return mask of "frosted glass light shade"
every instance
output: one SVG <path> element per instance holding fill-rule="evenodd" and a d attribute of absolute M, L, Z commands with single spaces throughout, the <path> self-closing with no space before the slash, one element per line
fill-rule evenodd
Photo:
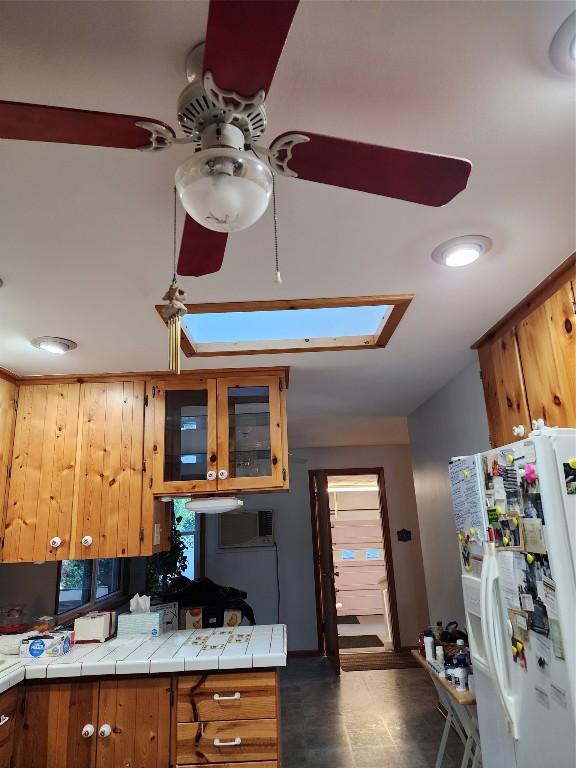
<path fill-rule="evenodd" d="M 176 186 L 182 205 L 189 215 L 206 228 L 221 232 L 230 232 L 242 230 L 254 224 L 264 213 L 268 205 L 272 192 L 272 175 L 270 169 L 258 158 L 245 152 L 233 149 L 215 147 L 198 152 L 182 164 L 176 171 Z"/>

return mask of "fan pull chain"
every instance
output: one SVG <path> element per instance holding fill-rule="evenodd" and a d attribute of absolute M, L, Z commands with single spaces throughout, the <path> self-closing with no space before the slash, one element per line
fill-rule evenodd
<path fill-rule="evenodd" d="M 181 326 L 181 318 L 186 314 L 187 310 L 185 303 L 186 299 L 186 292 L 178 286 L 176 268 L 176 240 L 177 218 L 176 189 L 174 189 L 173 241 L 173 274 L 171 283 L 162 300 L 168 302 L 167 306 L 162 309 L 169 331 L 168 367 L 170 371 L 177 374 L 181 373 L 180 350 Z"/>
<path fill-rule="evenodd" d="M 274 240 L 275 262 L 275 282 L 278 284 L 282 284 L 283 280 L 281 274 L 279 264 L 278 237 L 278 230 L 277 223 L 278 225 L 277 208 L 276 195 L 275 178 L 275 174 L 272 174 L 272 186 L 273 208 L 274 230 Z"/>

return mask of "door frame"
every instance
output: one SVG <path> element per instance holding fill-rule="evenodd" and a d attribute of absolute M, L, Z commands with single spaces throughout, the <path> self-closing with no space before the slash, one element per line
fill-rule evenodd
<path fill-rule="evenodd" d="M 332 475 L 360 475 L 369 474 L 377 476 L 380 502 L 380 513 L 385 559 L 385 568 L 388 585 L 388 593 L 391 625 L 390 629 L 393 648 L 395 652 L 401 651 L 401 645 L 397 603 L 392 550 L 384 471 L 383 467 L 377 468 L 353 468 L 309 470 L 309 485 L 314 569 L 318 651 L 319 655 L 325 655 L 325 635 L 323 627 L 322 611 L 321 607 L 320 558 L 317 539 L 315 532 L 317 528 L 316 511 L 317 507 L 314 502 L 314 487 L 313 478 L 320 473 L 328 478 Z"/>

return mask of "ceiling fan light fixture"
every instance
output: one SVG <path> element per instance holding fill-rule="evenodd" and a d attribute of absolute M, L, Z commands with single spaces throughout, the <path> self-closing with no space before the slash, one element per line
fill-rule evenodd
<path fill-rule="evenodd" d="M 492 245 L 492 241 L 487 236 L 473 235 L 468 236 L 462 236 L 453 238 L 436 247 L 431 254 L 432 259 L 437 263 L 450 267 L 461 267 L 466 266 L 474 262 L 484 254 L 489 251 Z"/>
<path fill-rule="evenodd" d="M 573 11 L 564 21 L 557 31 L 552 40 L 549 51 L 550 60 L 557 71 L 563 74 L 575 76 L 576 72 L 576 11 Z"/>
<path fill-rule="evenodd" d="M 175 180 L 179 197 L 184 208 L 189 215 L 206 228 L 220 232 L 240 231 L 254 224 L 266 212 L 272 193 L 272 173 L 265 163 L 255 156 L 241 150 L 223 147 L 213 147 L 197 152 L 177 168 Z"/>
<path fill-rule="evenodd" d="M 33 339 L 31 343 L 34 347 L 53 354 L 64 354 L 67 352 L 77 348 L 77 343 L 71 340 L 59 337 L 44 336 Z"/>
<path fill-rule="evenodd" d="M 239 511 L 243 508 L 244 504 L 243 500 L 233 497 L 222 497 L 218 498 L 193 498 L 184 505 L 189 510 L 199 514 L 220 514 Z"/>

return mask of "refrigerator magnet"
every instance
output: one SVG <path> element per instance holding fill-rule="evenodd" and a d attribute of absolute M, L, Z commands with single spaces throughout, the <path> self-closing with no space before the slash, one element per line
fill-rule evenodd
<path fill-rule="evenodd" d="M 525 671 L 527 671 L 527 661 L 524 643 L 520 639 L 513 636 L 511 640 L 511 649 L 513 660 L 519 667 Z"/>
<path fill-rule="evenodd" d="M 528 630 L 528 616 L 526 612 L 521 611 L 514 609 L 508 609 L 508 614 L 512 629 L 512 636 L 518 638 L 527 648 L 530 644 L 530 634 Z"/>

